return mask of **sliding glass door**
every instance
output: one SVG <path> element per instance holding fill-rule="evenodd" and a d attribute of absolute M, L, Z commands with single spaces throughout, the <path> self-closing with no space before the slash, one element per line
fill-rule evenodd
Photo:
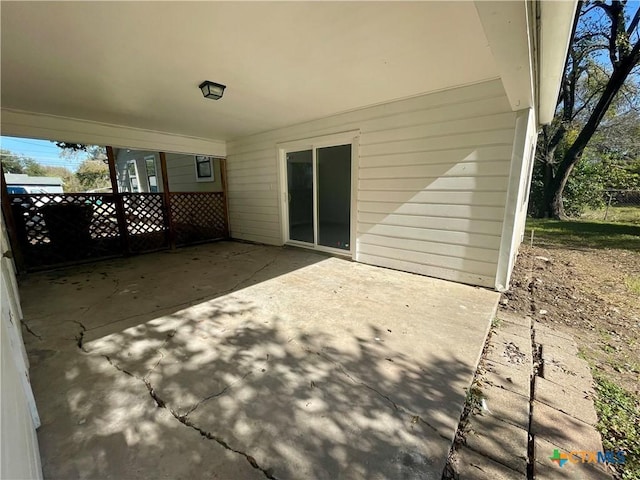
<path fill-rule="evenodd" d="M 286 152 L 286 178 L 288 233 L 288 241 L 301 242 L 320 249 L 350 251 L 351 225 L 351 196 L 352 144 L 345 144 L 314 148 L 303 150 Z"/>
<path fill-rule="evenodd" d="M 288 203 L 289 239 L 309 243 L 315 243 L 314 226 L 313 157 L 311 149 L 306 151 L 292 152 L 287 154 L 287 175 L 288 183 L 287 187 L 288 199 Z"/>
<path fill-rule="evenodd" d="M 346 250 L 350 249 L 351 186 L 351 145 L 341 145 L 316 149 L 317 220 L 318 233 L 317 244 L 327 247 Z"/>

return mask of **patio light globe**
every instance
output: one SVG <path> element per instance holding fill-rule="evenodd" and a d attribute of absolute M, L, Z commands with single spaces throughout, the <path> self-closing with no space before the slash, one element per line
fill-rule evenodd
<path fill-rule="evenodd" d="M 226 86 L 224 85 L 206 80 L 206 81 L 202 82 L 199 86 L 205 98 L 216 100 L 220 99 L 223 95 Z"/>

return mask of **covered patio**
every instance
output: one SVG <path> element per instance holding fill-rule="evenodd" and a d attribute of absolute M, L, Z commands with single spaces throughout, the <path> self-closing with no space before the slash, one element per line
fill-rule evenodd
<path fill-rule="evenodd" d="M 29 275 L 21 285 L 31 380 L 42 424 L 38 431 L 44 478 L 203 478 L 234 479 L 440 478 L 498 299 L 497 292 L 349 261 L 291 247 L 274 247 L 235 242 L 217 243 Z"/>

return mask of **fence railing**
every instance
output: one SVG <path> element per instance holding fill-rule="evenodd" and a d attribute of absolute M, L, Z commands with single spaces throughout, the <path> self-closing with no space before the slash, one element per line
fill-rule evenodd
<path fill-rule="evenodd" d="M 222 239 L 228 236 L 227 216 L 224 192 L 207 192 L 201 193 L 187 192 L 166 194 L 160 193 L 106 193 L 14 194 L 8 196 L 18 245 L 27 271 L 63 264 L 83 262 L 87 260 L 167 249 L 173 244 L 184 245 Z"/>

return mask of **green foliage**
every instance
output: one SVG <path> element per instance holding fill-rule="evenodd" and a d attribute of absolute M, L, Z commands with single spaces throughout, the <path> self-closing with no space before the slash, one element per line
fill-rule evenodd
<path fill-rule="evenodd" d="M 109 187 L 110 181 L 108 165 L 103 161 L 104 151 L 101 147 L 86 146 L 81 151 L 86 160 L 82 162 L 75 174 L 67 168 L 42 165 L 32 158 L 5 150 L 0 150 L 0 155 L 4 171 L 8 173 L 26 174 L 30 176 L 43 176 L 58 177 L 63 180 L 63 188 L 65 192 L 80 192 L 98 188 Z M 73 154 L 65 156 L 72 158 Z"/>
<path fill-rule="evenodd" d="M 638 420 L 640 416 L 640 398 L 622 388 L 603 376 L 596 375 L 594 379 L 596 384 L 596 392 L 595 405 L 599 420 L 597 426 L 602 436 L 603 445 L 606 450 L 623 450 L 627 452 L 625 464 L 618 466 L 620 476 L 623 480 L 640 479 L 640 424 Z"/>
<path fill-rule="evenodd" d="M 88 190 L 107 187 L 111 185 L 108 165 L 99 160 L 93 160 L 87 159 L 81 163 L 76 173 L 76 176 L 83 190 Z"/>
<path fill-rule="evenodd" d="M 0 152 L 0 157 L 4 171 L 7 173 L 22 174 L 27 174 L 31 176 L 45 176 L 45 168 L 32 158 L 23 155 L 17 154 L 3 148 Z"/>
<path fill-rule="evenodd" d="M 566 215 L 570 217 L 579 217 L 588 210 L 600 210 L 606 206 L 604 190 L 623 189 L 640 190 L 640 159 L 634 162 L 603 156 L 598 158 L 589 150 L 575 166 L 563 192 L 563 198 Z M 544 173 L 545 165 L 541 162 L 536 162 L 534 166 L 529 207 L 529 214 L 537 219 L 543 216 L 546 208 L 544 193 Z"/>

